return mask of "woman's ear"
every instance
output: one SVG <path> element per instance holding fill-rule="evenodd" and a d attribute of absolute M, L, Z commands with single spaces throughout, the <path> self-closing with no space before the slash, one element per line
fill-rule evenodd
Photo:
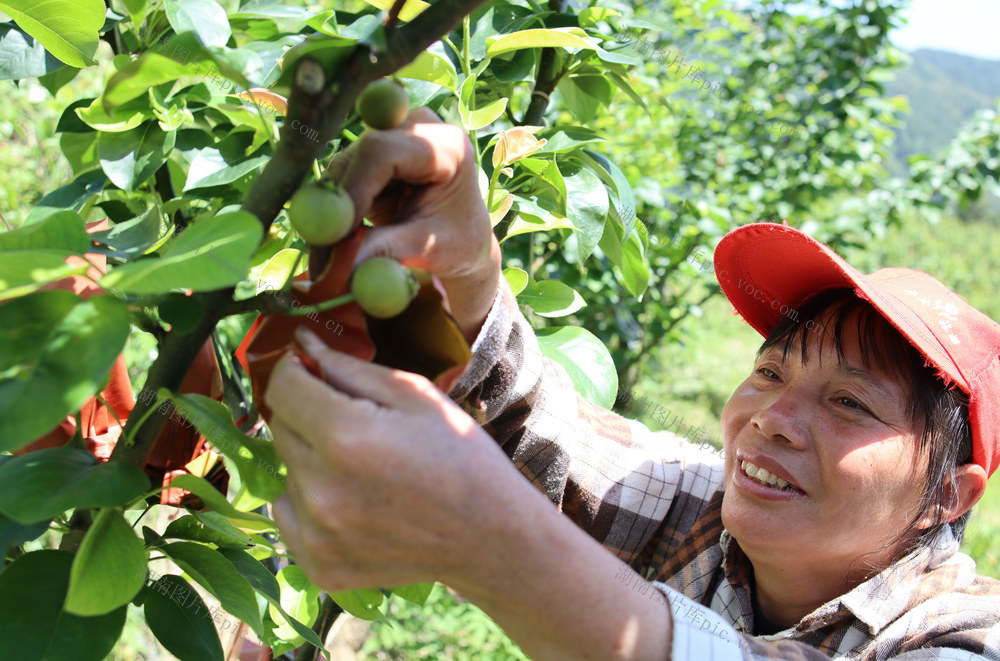
<path fill-rule="evenodd" d="M 954 478 L 944 488 L 952 490 L 951 496 L 946 503 L 937 505 L 930 511 L 925 513 L 919 524 L 919 528 L 927 528 L 941 522 L 951 522 L 963 515 L 975 505 L 984 493 L 987 479 L 986 473 L 982 466 L 972 463 L 956 467 Z"/>

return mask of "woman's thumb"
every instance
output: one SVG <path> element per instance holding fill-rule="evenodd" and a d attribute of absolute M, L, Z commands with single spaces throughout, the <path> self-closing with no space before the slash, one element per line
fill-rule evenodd
<path fill-rule="evenodd" d="M 429 270 L 429 266 L 423 258 L 428 241 L 434 239 L 423 232 L 412 222 L 407 222 L 396 225 L 381 226 L 370 228 L 367 237 L 358 252 L 354 267 L 370 258 L 382 256 L 392 258 L 406 266 L 413 266 Z"/>

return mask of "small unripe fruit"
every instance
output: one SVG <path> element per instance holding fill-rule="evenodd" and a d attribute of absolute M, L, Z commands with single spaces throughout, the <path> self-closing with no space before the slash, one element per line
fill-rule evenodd
<path fill-rule="evenodd" d="M 382 130 L 395 128 L 405 120 L 409 110 L 409 98 L 403 87 L 391 78 L 383 78 L 370 83 L 358 98 L 356 106 L 357 111 L 364 123 L 376 129 Z"/>
<path fill-rule="evenodd" d="M 346 191 L 339 187 L 331 189 L 323 184 L 310 184 L 300 188 L 292 197 L 289 205 L 288 214 L 291 225 L 307 243 L 321 246 L 333 244 L 345 237 L 352 230 L 355 212 L 353 201 Z"/>
<path fill-rule="evenodd" d="M 358 266 L 351 278 L 351 289 L 356 301 L 365 313 L 376 318 L 388 318 L 396 316 L 405 310 L 416 295 L 419 289 L 419 283 L 410 271 L 395 260 L 385 257 L 375 257 L 367 260 Z"/>

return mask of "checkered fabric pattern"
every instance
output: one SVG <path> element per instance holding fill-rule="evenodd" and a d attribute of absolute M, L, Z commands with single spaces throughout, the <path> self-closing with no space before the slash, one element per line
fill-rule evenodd
<path fill-rule="evenodd" d="M 564 368 L 542 356 L 532 331 L 502 278 L 499 293 L 473 349 L 472 361 L 450 394 L 500 445 L 521 472 L 578 525 L 648 580 L 635 587 L 670 602 L 671 648 L 663 657 L 681 660 L 775 659 L 942 660 L 1000 659 L 1000 582 L 977 575 L 974 562 L 960 551 L 949 531 L 933 547 L 917 550 L 859 586 L 810 613 L 794 627 L 771 635 L 754 636 L 752 598 L 753 566 L 722 526 L 723 471 L 720 456 L 667 431 L 653 432 L 635 420 L 628 420 L 580 398 Z M 619 581 L 639 579 L 633 572 Z"/>

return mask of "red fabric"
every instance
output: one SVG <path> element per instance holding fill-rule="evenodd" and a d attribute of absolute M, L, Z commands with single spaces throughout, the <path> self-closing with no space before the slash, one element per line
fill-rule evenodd
<path fill-rule="evenodd" d="M 370 361 L 375 355 L 375 347 L 368 334 L 364 313 L 355 302 L 318 313 L 315 317 L 275 315 L 258 317 L 235 354 L 250 377 L 253 388 L 253 398 L 263 418 L 268 421 L 271 413 L 264 403 L 264 394 L 273 368 L 285 352 L 294 349 L 293 334 L 299 326 L 304 325 L 333 349 Z M 315 305 L 350 292 L 349 279 L 355 258 L 368 230 L 363 225 L 334 247 L 323 272 L 314 282 L 304 279 L 295 281 L 290 294 L 296 305 Z"/>
<path fill-rule="evenodd" d="M 904 268 L 885 268 L 871 274 L 862 274 L 826 246 L 788 225 L 760 223 L 740 227 L 728 233 L 717 246 L 714 259 L 717 280 L 737 312 L 764 337 L 787 314 L 811 295 L 827 289 L 853 286 L 858 295 L 869 302 L 937 369 L 940 377 L 969 395 L 969 409 L 973 443 L 973 460 L 991 475 L 1000 465 L 1000 409 L 995 403 L 1000 394 L 1000 326 L 927 273 Z"/>
<path fill-rule="evenodd" d="M 175 476 L 189 472 L 184 467 L 193 459 L 208 451 L 207 443 L 212 441 L 197 433 L 195 427 L 178 415 L 171 414 L 147 455 L 143 469 L 155 483 L 162 483 L 165 487 Z M 223 386 L 221 376 L 210 338 L 203 345 L 192 364 L 178 392 L 199 394 L 221 401 L 223 394 Z M 178 488 L 170 488 L 161 492 L 161 504 L 184 505 L 197 508 L 197 503 L 187 497 L 189 492 Z M 227 494 L 229 475 L 223 470 L 204 477 L 223 494 Z"/>

